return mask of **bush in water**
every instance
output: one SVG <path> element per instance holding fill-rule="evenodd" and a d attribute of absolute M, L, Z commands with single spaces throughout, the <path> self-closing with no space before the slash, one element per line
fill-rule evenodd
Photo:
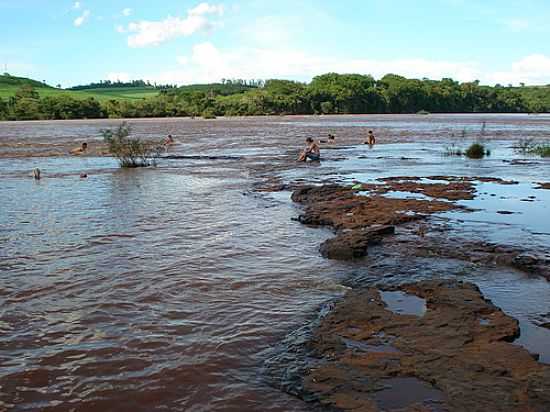
<path fill-rule="evenodd" d="M 162 145 L 157 142 L 143 141 L 139 139 L 129 137 L 131 129 L 127 123 L 123 122 L 115 131 L 108 129 L 101 131 L 109 149 L 109 152 L 119 160 L 121 167 L 143 167 L 150 166 L 159 155 L 162 150 Z"/>
<path fill-rule="evenodd" d="M 486 149 L 484 145 L 480 143 L 474 143 L 466 150 L 465 154 L 468 158 L 475 159 L 480 159 L 484 157 L 485 156 L 489 156 L 491 152 L 487 149 Z"/>

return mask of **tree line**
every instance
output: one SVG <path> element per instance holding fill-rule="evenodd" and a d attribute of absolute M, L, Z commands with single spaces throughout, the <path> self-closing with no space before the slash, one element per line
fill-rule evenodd
<path fill-rule="evenodd" d="M 195 85 L 161 90 L 158 95 L 140 100 L 109 100 L 101 103 L 92 98 L 82 100 L 66 95 L 41 98 L 32 86 L 22 86 L 15 95 L 7 100 L 0 99 L 0 118 L 17 120 L 40 119 L 119 118 L 189 116 L 201 116 L 205 117 L 292 114 L 348 114 L 429 112 L 434 113 L 531 113 L 550 112 L 550 87 L 528 87 L 520 88 L 480 85 L 478 81 L 461 83 L 448 78 L 437 81 L 426 79 L 410 79 L 390 73 L 377 81 L 370 75 L 328 73 L 315 77 L 309 84 L 286 80 L 269 80 L 262 82 L 249 83 L 228 81 L 212 85 Z"/>
<path fill-rule="evenodd" d="M 93 82 L 85 85 L 79 85 L 68 88 L 68 90 L 78 91 L 79 90 L 101 89 L 132 88 L 143 88 L 166 89 L 177 88 L 177 85 L 167 84 L 163 84 L 151 83 L 150 81 L 138 80 L 133 80 L 125 82 L 119 80 L 115 81 L 107 80 L 102 80 L 97 83 Z"/>

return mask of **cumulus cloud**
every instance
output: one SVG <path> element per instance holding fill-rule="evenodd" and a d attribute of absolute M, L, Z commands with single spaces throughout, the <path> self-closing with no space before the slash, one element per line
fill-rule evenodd
<path fill-rule="evenodd" d="M 415 78 L 428 77 L 436 79 L 446 77 L 452 77 L 459 80 L 468 81 L 477 79 L 480 73 L 477 64 L 470 62 L 453 62 L 416 59 L 379 60 L 371 59 L 345 59 L 317 56 L 299 50 L 264 48 L 242 48 L 230 50 L 221 50 L 208 41 L 194 46 L 190 56 L 181 56 L 176 59 L 182 67 L 179 69 L 161 73 L 153 79 L 159 82 L 180 84 L 202 82 L 216 82 L 223 78 L 242 78 L 246 79 L 257 78 L 287 78 L 303 80 L 310 80 L 313 76 L 328 72 L 373 74 L 376 78 L 388 73 L 396 73 Z"/>
<path fill-rule="evenodd" d="M 81 8 L 81 3 L 79 1 L 75 1 L 77 2 L 74 2 L 73 6 L 74 7 L 72 8 L 76 10 Z"/>
<path fill-rule="evenodd" d="M 85 10 L 80 16 L 75 19 L 73 23 L 75 27 L 79 27 L 83 25 L 89 17 L 90 16 L 90 12 L 89 10 Z"/>
<path fill-rule="evenodd" d="M 510 84 L 516 85 L 520 83 L 523 83 L 531 85 L 541 85 L 550 84 L 550 57 L 542 54 L 533 54 L 519 60 L 511 65 L 511 69 L 507 71 L 500 71 L 490 75 L 489 79 L 491 83 Z"/>
<path fill-rule="evenodd" d="M 132 9 L 130 8 L 124 8 L 122 11 L 122 15 L 127 17 L 131 15 L 132 13 Z"/>
<path fill-rule="evenodd" d="M 185 18 L 168 16 L 165 20 L 157 21 L 145 21 L 132 22 L 127 26 L 126 30 L 131 33 L 128 38 L 128 45 L 131 47 L 140 47 L 155 46 L 178 37 L 187 37 L 197 32 L 210 30 L 216 27 L 218 23 L 210 21 L 209 16 L 221 16 L 223 13 L 223 5 L 211 5 L 207 3 L 202 3 L 197 6 L 189 10 Z"/>

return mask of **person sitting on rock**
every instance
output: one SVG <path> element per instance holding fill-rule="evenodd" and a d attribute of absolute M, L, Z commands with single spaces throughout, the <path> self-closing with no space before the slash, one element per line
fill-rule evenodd
<path fill-rule="evenodd" d="M 76 156 L 84 154 L 87 151 L 88 145 L 86 142 L 83 142 L 81 146 L 77 148 L 71 150 L 69 153 Z"/>
<path fill-rule="evenodd" d="M 314 142 L 315 141 L 311 138 L 309 136 L 306 140 L 306 147 L 299 156 L 298 161 L 305 161 L 308 159 L 314 161 L 319 161 L 320 159 L 320 149 L 318 144 Z"/>

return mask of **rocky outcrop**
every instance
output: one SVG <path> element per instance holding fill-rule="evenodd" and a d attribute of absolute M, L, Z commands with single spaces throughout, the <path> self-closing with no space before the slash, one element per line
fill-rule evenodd
<path fill-rule="evenodd" d="M 379 243 L 383 236 L 395 233 L 395 226 L 409 222 L 423 219 L 433 213 L 464 208 L 449 202 L 433 200 L 403 199 L 388 198 L 380 195 L 365 196 L 350 188 L 336 185 L 302 187 L 292 193 L 292 200 L 304 205 L 304 212 L 296 219 L 304 224 L 319 226 L 329 226 L 335 229 L 336 237 L 325 242 L 320 249 L 321 255 L 334 259 L 350 259 L 365 256 L 369 245 Z"/>
<path fill-rule="evenodd" d="M 386 226 L 375 226 L 367 228 L 348 231 L 340 233 L 337 236 L 322 243 L 319 250 L 322 256 L 330 259 L 349 260 L 366 256 L 368 252 L 368 246 L 379 244 L 383 236 L 395 234 L 395 226 L 384 225 Z"/>
<path fill-rule="evenodd" d="M 471 284 L 451 281 L 426 281 L 402 286 L 399 290 L 426 299 L 427 312 L 422 316 L 395 313 L 385 305 L 378 290 L 372 288 L 350 292 L 321 322 L 309 343 L 313 358 L 309 372 L 304 379 L 304 389 L 321 404 L 343 410 L 379 411 L 386 410 L 415 411 L 465 411 L 478 412 L 495 411 L 540 412 L 547 411 L 550 404 L 550 366 L 539 363 L 523 348 L 511 343 L 520 333 L 518 322 L 484 299 L 477 287 Z"/>

